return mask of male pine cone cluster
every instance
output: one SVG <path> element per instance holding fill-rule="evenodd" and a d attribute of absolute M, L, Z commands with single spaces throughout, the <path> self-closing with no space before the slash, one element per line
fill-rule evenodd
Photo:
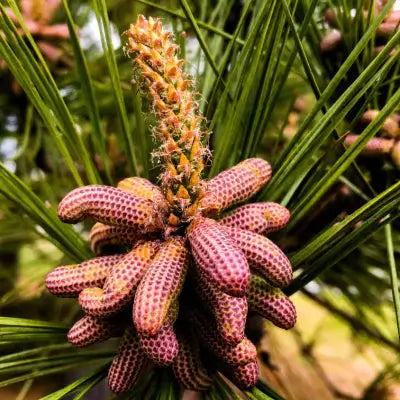
<path fill-rule="evenodd" d="M 289 284 L 292 278 L 292 269 L 289 261 L 282 251 L 264 235 L 282 229 L 289 220 L 289 211 L 279 204 L 268 202 L 252 203 L 232 208 L 247 201 L 266 185 L 272 175 L 269 163 L 259 158 L 245 160 L 208 181 L 202 180 L 200 176 L 208 151 L 201 128 L 202 117 L 188 88 L 189 84 L 179 66 L 183 63 L 176 58 L 176 47 L 170 40 L 172 35 L 163 31 L 160 21 L 139 17 L 138 22 L 128 30 L 130 52 L 134 53 L 136 67 L 153 101 L 153 109 L 159 122 L 154 132 L 161 143 L 159 156 L 165 166 L 160 187 L 143 178 L 135 177 L 124 179 L 117 188 L 100 185 L 90 185 L 73 190 L 59 203 L 58 214 L 61 220 L 68 223 L 76 223 L 87 218 L 97 220 L 90 233 L 91 248 L 97 257 L 76 265 L 61 266 L 49 273 L 46 282 L 48 290 L 58 296 L 77 297 L 85 314 L 69 331 L 68 340 L 77 346 L 85 346 L 114 337 L 121 337 L 119 350 L 109 369 L 108 382 L 112 392 L 123 392 L 130 389 L 150 365 L 171 366 L 176 378 L 185 388 L 200 391 L 211 387 L 214 373 L 221 371 L 240 388 L 254 387 L 258 378 L 257 350 L 245 335 L 247 311 L 254 311 L 285 330 L 294 326 L 297 317 L 294 305 L 281 289 Z M 109 245 L 122 245 L 130 251 L 121 254 L 103 255 Z M 209 350 L 206 360 L 199 354 L 202 347 Z"/>
<path fill-rule="evenodd" d="M 377 136 L 368 141 L 368 142 L 363 149 L 361 154 L 366 157 L 373 158 L 386 158 L 392 161 L 393 165 L 398 169 L 400 169 L 400 113 L 395 113 L 387 118 L 380 129 Z M 358 124 L 359 131 L 363 129 L 375 119 L 379 112 L 379 110 L 372 110 L 372 109 L 365 112 L 361 117 Z M 359 137 L 359 132 L 348 132 L 344 140 L 344 144 L 348 146 L 352 145 Z"/>
<path fill-rule="evenodd" d="M 362 155 L 366 157 L 372 157 L 387 158 L 391 160 L 396 168 L 400 170 L 400 113 L 396 112 L 386 119 L 379 132 L 378 136 L 370 140 L 363 150 Z M 328 57 L 334 57 L 338 63 L 342 63 L 346 57 L 342 53 L 346 54 L 353 50 L 353 46 L 349 47 L 349 43 L 346 43 L 346 33 L 343 34 L 340 29 L 341 23 L 339 18 L 340 14 L 340 10 L 327 9 L 325 13 L 325 19 L 328 25 L 332 29 L 327 35 L 323 37 L 320 43 L 321 52 Z M 384 17 L 383 21 L 378 27 L 375 33 L 375 55 L 381 52 L 384 46 L 389 40 L 400 28 L 400 10 L 396 10 L 392 8 L 388 14 Z M 346 136 L 344 142 L 347 147 L 353 144 L 358 138 L 358 134 L 369 124 L 375 119 L 380 110 L 369 109 L 358 119 L 356 128 L 358 132 L 349 132 Z M 377 16 L 382 10 L 386 3 L 385 1 L 377 0 L 374 3 L 374 15 Z M 367 21 L 370 12 L 369 8 L 370 4 L 367 1 L 363 10 L 363 17 Z M 389 57 L 395 56 L 398 50 L 398 46 L 389 53 Z M 351 36 L 349 32 L 347 36 Z"/>
<path fill-rule="evenodd" d="M 70 65 L 71 61 L 63 47 L 57 44 L 70 40 L 70 36 L 67 24 L 58 24 L 52 22 L 57 13 L 62 1 L 60 0 L 20 0 L 22 18 L 27 28 L 36 41 L 38 47 L 47 61 L 54 63 L 60 62 L 63 64 Z M 15 24 L 19 25 L 18 19 L 10 7 L 4 8 L 8 16 Z M 26 32 L 20 27 L 18 27 L 19 35 L 24 36 Z M 0 69 L 6 67 L 5 62 L 0 58 Z"/>
<path fill-rule="evenodd" d="M 173 234 L 166 238 L 163 220 L 167 214 L 161 190 L 145 179 L 134 177 L 121 181 L 117 188 L 95 185 L 75 189 L 61 201 L 58 213 L 63 222 L 75 223 L 89 217 L 98 221 L 91 230 L 91 248 L 99 256 L 77 265 L 61 266 L 49 273 L 46 282 L 48 290 L 57 296 L 78 297 L 85 316 L 73 326 L 68 334 L 69 341 L 78 346 L 86 346 L 116 336 L 122 336 L 119 352 L 109 369 L 109 386 L 115 392 L 127 391 L 135 382 L 149 361 L 159 365 L 171 365 L 177 379 L 188 389 L 206 390 L 212 383 L 212 371 L 207 371 L 199 356 L 199 346 L 209 349 L 223 365 L 223 370 L 240 388 L 255 385 L 258 375 L 255 346 L 243 335 L 248 311 L 253 310 L 282 328 L 289 329 L 295 324 L 296 315 L 293 303 L 279 290 L 290 282 L 292 276 L 291 265 L 281 250 L 263 235 L 283 228 L 289 219 L 289 210 L 275 203 L 263 202 L 244 205 L 214 219 L 208 217 L 207 212 L 199 213 L 181 234 Z M 211 198 L 221 204 L 220 212 L 229 207 L 250 198 L 270 179 L 269 163 L 260 159 L 249 159 L 218 175 L 207 183 L 205 202 Z M 101 256 L 103 250 L 109 244 L 122 244 L 133 249 L 124 254 Z M 178 299 L 184 285 L 188 291 L 193 288 L 195 294 Z"/>
<path fill-rule="evenodd" d="M 346 45 L 345 37 L 346 33 L 340 30 L 341 25 L 338 18 L 338 14 L 340 17 L 340 10 L 329 9 L 328 8 L 325 13 L 325 19 L 327 23 L 332 29 L 327 35 L 323 37 L 320 43 L 321 53 L 328 54 L 342 50 Z M 399 31 L 400 10 L 391 9 L 389 13 L 384 18 L 382 23 L 378 27 L 375 33 L 376 42 L 375 49 L 375 53 L 378 54 L 383 48 L 390 37 L 395 34 L 398 29 Z M 386 3 L 384 0 L 376 0 L 374 3 L 374 15 L 377 16 L 382 10 Z M 363 10 L 363 16 L 366 21 L 369 16 L 369 10 L 370 2 L 367 1 Z"/>

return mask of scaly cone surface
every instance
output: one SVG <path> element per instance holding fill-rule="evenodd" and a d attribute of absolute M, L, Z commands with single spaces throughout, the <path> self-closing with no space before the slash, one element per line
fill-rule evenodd
<path fill-rule="evenodd" d="M 57 267 L 46 279 L 47 289 L 57 296 L 79 297 L 79 302 L 85 314 L 71 329 L 68 335 L 69 342 L 81 347 L 102 341 L 114 336 L 121 337 L 120 348 L 109 370 L 108 381 L 111 390 L 118 393 L 129 390 L 139 380 L 144 367 L 154 365 L 170 366 L 181 386 L 193 390 L 207 390 L 212 384 L 217 365 L 240 388 L 252 387 L 258 379 L 257 350 L 244 333 L 248 308 L 285 330 L 293 327 L 297 318 L 294 306 L 280 289 L 290 283 L 293 274 L 290 262 L 277 245 L 262 235 L 284 228 L 291 216 L 287 208 L 275 203 L 252 203 L 232 208 L 251 199 L 267 184 L 271 176 L 271 168 L 268 162 L 259 158 L 250 158 L 208 180 L 200 180 L 205 161 L 209 154 L 207 143 L 208 133 L 202 129 L 203 121 L 194 97 L 192 82 L 183 74 L 172 35 L 162 30 L 161 21 L 140 17 L 127 33 L 129 40 L 128 52 L 134 60 L 136 78 L 142 90 L 151 96 L 153 110 L 158 122 L 154 129 L 160 144 L 156 156 L 164 168 L 160 187 L 143 178 L 129 177 L 118 183 L 117 188 L 99 185 L 78 188 L 66 195 L 59 205 L 58 215 L 64 222 L 75 223 L 90 217 L 96 221 L 90 233 L 91 246 L 97 257 L 77 265 Z M 118 244 L 123 254 L 102 256 L 106 250 Z M 209 360 L 202 359 L 205 353 L 209 355 Z"/>

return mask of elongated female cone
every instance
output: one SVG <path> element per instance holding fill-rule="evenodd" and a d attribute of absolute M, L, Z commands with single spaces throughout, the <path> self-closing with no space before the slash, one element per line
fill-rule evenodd
<path fill-rule="evenodd" d="M 241 298 L 230 296 L 222 292 L 218 289 L 201 274 L 197 274 L 196 278 L 197 288 L 200 296 L 210 309 L 215 317 L 219 333 L 222 339 L 228 344 L 232 345 L 241 342 L 244 338 L 244 334 L 247 312 L 247 301 L 246 297 L 241 297 Z"/>
<path fill-rule="evenodd" d="M 158 118 L 153 130 L 160 142 L 158 149 L 152 155 L 162 160 L 160 164 L 163 169 L 161 176 L 161 186 L 170 207 L 170 215 L 168 219 L 171 227 L 175 227 L 181 222 L 190 220 L 197 211 L 198 201 L 202 194 L 201 175 L 204 165 L 204 158 L 208 156 L 210 151 L 207 144 L 208 132 L 204 131 L 204 121 L 195 98 L 192 80 L 184 73 L 182 65 L 185 61 L 178 58 L 178 46 L 174 43 L 173 36 L 164 30 L 159 19 L 147 19 L 143 16 L 139 15 L 136 23 L 131 25 L 129 30 L 125 32 L 128 37 L 127 52 L 133 58 L 135 79 L 140 82 L 140 89 L 149 93 L 152 103 L 152 109 Z"/>
<path fill-rule="evenodd" d="M 162 217 L 160 212 L 152 201 L 135 196 L 120 189 L 102 185 L 90 185 L 75 189 L 62 199 L 58 208 L 58 216 L 63 222 L 72 223 L 76 223 L 88 218 L 92 218 L 99 222 L 110 225 L 120 225 L 136 229 L 143 233 L 156 231 L 160 229 Z"/>
<path fill-rule="evenodd" d="M 135 332 L 134 328 L 130 326 L 131 327 L 126 328 L 119 347 L 118 354 L 114 359 L 108 371 L 108 383 L 110 390 L 116 393 L 121 393 L 131 389 L 136 382 L 144 366 L 145 358 L 144 354 L 140 348 L 140 344 Z"/>
<path fill-rule="evenodd" d="M 123 257 L 119 263 L 113 266 L 110 273 L 105 280 L 103 288 L 98 287 L 94 287 L 83 290 L 79 296 L 79 302 L 82 308 L 87 314 L 99 317 L 107 317 L 119 311 L 132 300 L 138 284 L 140 280 L 149 266 L 152 259 L 159 247 L 159 242 L 146 242 L 140 243 L 131 251 Z"/>
<path fill-rule="evenodd" d="M 90 232 L 90 238 L 91 248 L 93 252 L 97 255 L 101 254 L 105 246 L 114 245 L 123 245 L 132 247 L 137 240 L 143 238 L 143 235 L 138 234 L 136 230 L 128 227 L 120 226 L 115 226 L 105 225 L 101 223 L 96 223 L 92 228 Z"/>
<path fill-rule="evenodd" d="M 145 335 L 138 333 L 138 337 L 143 351 L 151 361 L 159 365 L 170 365 L 174 360 L 178 354 L 179 346 L 178 341 L 173 329 L 173 326 L 178 315 L 179 307 L 177 302 L 172 304 L 160 331 L 156 335 L 152 336 Z"/>
<path fill-rule="evenodd" d="M 261 235 L 249 231 L 236 228 L 226 227 L 222 227 L 229 235 L 237 246 L 241 249 L 248 261 L 251 268 L 268 280 L 271 285 L 279 287 L 285 287 L 292 281 L 292 268 L 290 262 L 280 248 L 267 238 Z"/>
<path fill-rule="evenodd" d="M 83 347 L 91 345 L 95 343 L 101 342 L 115 336 L 120 336 L 123 332 L 125 328 L 124 324 L 114 319 L 98 319 L 88 315 L 85 315 L 84 317 L 77 321 L 69 331 L 67 337 L 68 341 L 78 347 Z"/>
<path fill-rule="evenodd" d="M 219 224 L 210 218 L 198 217 L 192 222 L 187 230 L 187 235 L 190 242 L 192 253 L 198 269 L 200 273 L 205 275 L 209 279 L 222 291 L 227 294 L 232 296 L 243 297 L 248 289 L 250 278 L 250 270 L 246 259 L 242 251 L 236 246 L 234 242 Z"/>
<path fill-rule="evenodd" d="M 268 202 L 260 202 L 242 206 L 228 213 L 217 221 L 220 225 L 238 228 L 248 230 L 260 234 L 266 234 L 277 231 L 286 226 L 290 218 L 290 213 L 288 209 L 278 203 Z"/>
<path fill-rule="evenodd" d="M 145 199 L 149 199 L 159 207 L 164 210 L 168 209 L 168 203 L 163 194 L 160 188 L 148 180 L 143 178 L 137 177 L 130 177 L 120 181 L 116 187 L 120 189 L 130 193 L 138 197 Z"/>
<path fill-rule="evenodd" d="M 201 343 L 215 354 L 219 358 L 224 362 L 230 365 L 244 365 L 255 359 L 257 355 L 257 351 L 253 343 L 245 337 L 242 341 L 234 345 L 230 345 L 224 342 L 220 336 L 217 329 L 205 316 L 198 313 L 192 313 L 189 317 L 199 335 L 199 339 Z"/>
<path fill-rule="evenodd" d="M 197 391 L 205 391 L 211 387 L 213 380 L 209 375 L 200 358 L 200 353 L 197 341 L 194 337 L 190 337 L 186 334 L 181 333 L 178 335 L 179 345 L 179 351 L 173 363 L 172 368 L 176 379 L 187 389 Z"/>
<path fill-rule="evenodd" d="M 235 166 L 222 172 L 207 182 L 206 191 L 204 197 L 200 202 L 200 206 L 206 214 L 216 214 L 235 204 L 243 202 L 249 199 L 257 193 L 261 188 L 267 184 L 271 177 L 272 173 L 270 164 L 266 161 L 260 158 L 251 158 L 241 162 Z"/>
<path fill-rule="evenodd" d="M 229 376 L 232 380 L 239 388 L 244 390 L 252 387 L 256 385 L 258 379 L 259 373 L 259 368 L 258 364 L 256 360 L 252 361 L 247 364 L 235 367 L 231 369 Z"/>
<path fill-rule="evenodd" d="M 53 294 L 60 297 L 77 297 L 82 290 L 86 288 L 93 287 L 103 286 L 104 282 L 112 267 L 122 260 L 123 255 L 113 255 L 94 258 L 86 261 L 80 264 L 69 265 L 57 267 L 46 276 L 46 288 Z"/>
<path fill-rule="evenodd" d="M 279 288 L 275 288 L 269 285 L 265 280 L 260 277 L 253 275 L 251 280 L 250 287 L 247 297 L 249 309 L 256 312 L 273 323 L 277 326 L 284 329 L 289 329 L 293 328 L 296 322 L 296 310 L 292 302 Z"/>
<path fill-rule="evenodd" d="M 175 237 L 163 243 L 141 281 L 137 289 L 134 301 L 133 312 L 133 320 L 138 332 L 144 335 L 156 335 L 161 329 L 166 317 L 168 311 L 171 305 L 178 297 L 182 288 L 189 261 L 189 253 L 185 245 L 185 240 L 179 237 Z"/>

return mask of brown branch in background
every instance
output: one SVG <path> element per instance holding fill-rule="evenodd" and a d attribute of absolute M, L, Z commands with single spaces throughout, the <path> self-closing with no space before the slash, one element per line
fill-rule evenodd
<path fill-rule="evenodd" d="M 328 376 L 316 357 L 313 354 L 313 350 L 315 343 L 314 339 L 310 343 L 305 343 L 299 331 L 295 329 L 293 331 L 296 340 L 302 352 L 302 354 L 313 367 L 318 375 L 325 385 L 328 390 L 337 398 L 348 400 L 360 400 L 360 398 L 352 396 L 341 391 L 332 383 Z"/>
<path fill-rule="evenodd" d="M 366 325 L 352 316 L 323 299 L 305 289 L 302 289 L 302 293 L 315 302 L 326 309 L 333 314 L 346 322 L 355 330 L 360 331 L 364 333 L 371 338 L 376 340 L 397 351 L 400 351 L 400 345 L 383 336 L 376 330 Z"/>

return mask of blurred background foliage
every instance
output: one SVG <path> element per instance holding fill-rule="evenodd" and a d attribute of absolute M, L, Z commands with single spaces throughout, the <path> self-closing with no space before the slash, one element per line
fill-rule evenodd
<path fill-rule="evenodd" d="M 141 112 L 149 107 L 147 99 L 141 97 L 132 79 L 131 62 L 124 54 L 124 32 L 140 13 L 162 18 L 168 29 L 174 32 L 186 60 L 185 69 L 197 82 L 198 100 L 212 130 L 213 163 L 208 170 L 213 175 L 247 157 L 258 155 L 273 163 L 274 178 L 258 199 L 277 201 L 291 209 L 292 218 L 288 228 L 273 237 L 288 254 L 295 269 L 295 280 L 287 290 L 299 308 L 299 323 L 293 333 L 276 332 L 269 324 L 264 327 L 262 337 L 256 320 L 249 318 L 249 330 L 258 336 L 263 379 L 286 399 L 400 399 L 398 361 L 400 308 L 396 261 L 400 253 L 400 187 L 398 166 L 386 155 L 366 159 L 363 148 L 374 136 L 379 137 L 389 116 L 400 124 L 400 48 L 399 16 L 389 30 L 390 16 L 400 8 L 399 1 L 357 0 L 166 0 L 154 2 L 146 0 L 20 0 L 4 0 L 0 5 L 0 305 L 0 387 L 15 384 L 1 394 L 1 398 L 38 398 L 56 390 L 45 399 L 74 398 L 108 398 L 102 380 L 115 349 L 114 341 L 90 350 L 76 350 L 66 344 L 65 333 L 80 312 L 73 301 L 50 297 L 44 287 L 44 277 L 54 266 L 83 260 L 91 254 L 86 242 L 89 225 L 66 226 L 56 219 L 57 202 L 77 185 L 101 182 L 112 185 L 126 176 L 139 175 L 157 181 L 157 165 L 152 165 L 151 117 Z M 181 390 L 167 372 L 156 372 L 125 398 L 142 398 L 153 387 L 152 398 L 177 398 Z M 282 398 L 262 382 L 245 396 L 259 399 Z M 237 395 L 220 379 L 207 398 L 233 398 Z M 363 125 L 361 116 L 368 110 L 378 110 L 377 116 Z M 358 133 L 358 140 L 349 147 L 343 145 L 348 132 Z M 56 373 L 56 380 L 41 378 Z M 400 127 L 391 139 L 397 142 Z"/>

